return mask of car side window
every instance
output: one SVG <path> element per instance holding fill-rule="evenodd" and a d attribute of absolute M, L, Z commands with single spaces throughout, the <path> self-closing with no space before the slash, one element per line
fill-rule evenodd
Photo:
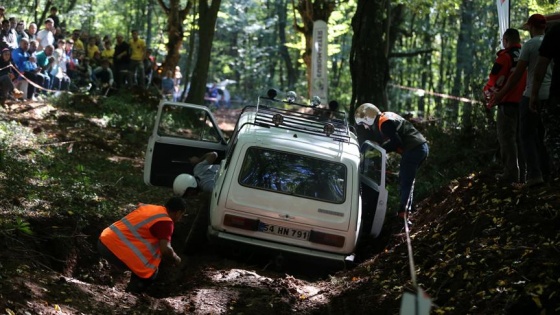
<path fill-rule="evenodd" d="M 368 177 L 372 180 L 378 185 L 382 182 L 382 163 L 383 161 L 381 152 L 372 147 L 368 147 L 366 151 L 363 154 L 362 173 Z"/>
<path fill-rule="evenodd" d="M 210 117 L 206 111 L 200 109 L 196 109 L 179 106 L 175 106 L 170 104 L 163 107 L 157 133 L 161 136 L 175 137 L 194 140 L 206 141 L 215 143 L 220 141 L 218 132 Z"/>

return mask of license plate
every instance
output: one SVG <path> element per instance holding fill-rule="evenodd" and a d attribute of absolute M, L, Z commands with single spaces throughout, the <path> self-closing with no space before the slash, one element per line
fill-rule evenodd
<path fill-rule="evenodd" d="M 264 223 L 260 221 L 258 231 L 271 234 L 292 238 L 302 240 L 309 240 L 310 231 L 300 230 L 285 227 L 274 225 Z"/>

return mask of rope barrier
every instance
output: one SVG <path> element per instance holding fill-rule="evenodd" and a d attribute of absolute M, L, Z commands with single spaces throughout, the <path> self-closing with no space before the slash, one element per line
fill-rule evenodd
<path fill-rule="evenodd" d="M 12 67 L 19 75 L 18 79 L 21 78 L 22 78 L 37 89 L 42 90 L 49 92 L 58 92 L 58 90 L 55 90 L 47 89 L 41 86 L 30 80 L 12 64 L 9 65 L 1 69 L 0 70 L 4 69 L 8 67 Z"/>
<path fill-rule="evenodd" d="M 443 98 L 455 100 L 467 103 L 478 104 L 483 104 L 482 102 L 463 97 L 459 97 L 451 95 L 434 92 L 424 90 L 424 89 L 409 87 L 404 86 L 390 83 L 389 85 L 398 88 L 415 92 L 422 95 L 427 94 Z"/>

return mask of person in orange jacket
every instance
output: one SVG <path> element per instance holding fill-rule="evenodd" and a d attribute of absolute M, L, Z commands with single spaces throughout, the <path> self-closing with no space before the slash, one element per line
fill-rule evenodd
<path fill-rule="evenodd" d="M 524 160 L 519 144 L 518 128 L 519 106 L 525 86 L 526 78 L 526 70 L 517 84 L 506 93 L 497 104 L 498 109 L 497 118 L 497 136 L 499 144 L 501 158 L 504 168 L 504 173 L 497 176 L 500 179 L 508 183 L 515 183 L 524 181 L 524 171 L 519 166 L 524 166 Z M 498 52 L 487 82 L 483 89 L 484 96 L 487 102 L 487 108 L 490 109 L 494 104 L 492 100 L 495 94 L 503 88 L 511 74 L 515 71 L 521 52 L 521 47 L 519 31 L 511 28 L 505 31 L 503 35 L 502 42 L 505 48 Z M 520 158 L 522 163 L 518 163 Z"/>
<path fill-rule="evenodd" d="M 171 241 L 175 222 L 179 222 L 186 210 L 187 206 L 186 201 L 180 197 L 172 197 L 166 202 L 165 206 L 146 204 L 141 205 L 129 214 L 122 218 L 103 230 L 98 241 L 98 248 L 100 255 L 119 271 L 130 270 L 132 274 L 126 292 L 141 293 L 155 280 L 163 256 L 169 259 L 176 265 L 180 264 L 181 259 L 172 248 Z"/>
<path fill-rule="evenodd" d="M 429 147 L 426 139 L 410 122 L 399 115 L 391 112 L 381 112 L 378 107 L 370 103 L 364 103 L 355 110 L 355 121 L 357 126 L 358 138 L 361 145 L 366 139 L 377 143 L 388 152 L 396 152 L 401 155 L 401 159 L 399 169 L 399 179 L 400 205 L 397 211 L 397 216 L 406 220 L 408 224 L 412 223 L 408 220 L 409 212 L 414 212 L 415 208 L 413 204 L 413 188 L 417 171 L 420 166 L 429 154 Z"/>

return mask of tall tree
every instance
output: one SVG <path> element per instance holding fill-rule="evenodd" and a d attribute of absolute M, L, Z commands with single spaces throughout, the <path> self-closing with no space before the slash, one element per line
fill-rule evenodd
<path fill-rule="evenodd" d="M 311 62 L 313 39 L 312 37 L 313 33 L 313 25 L 315 21 L 322 20 L 328 23 L 329 18 L 336 6 L 335 1 L 329 0 L 298 0 L 297 4 L 293 4 L 295 8 L 299 13 L 303 23 L 298 25 L 296 20 L 294 20 L 296 30 L 304 35 L 305 39 L 305 50 L 303 54 L 303 59 L 307 67 L 306 75 L 307 77 L 308 89 L 311 89 Z"/>
<path fill-rule="evenodd" d="M 350 70 L 352 78 L 352 97 L 351 101 L 350 112 L 353 113 L 356 104 L 361 104 L 367 102 L 374 103 L 386 108 L 385 95 L 385 88 L 389 78 L 389 74 L 387 54 L 387 43 L 383 38 L 386 33 L 386 29 L 383 22 L 388 0 L 382 1 L 358 0 L 356 12 L 352 20 L 352 26 L 354 33 L 350 55 Z"/>
<path fill-rule="evenodd" d="M 197 56 L 197 60 L 191 79 L 191 86 L 186 101 L 195 104 L 202 104 L 204 101 L 204 97 L 206 89 L 206 84 L 208 77 L 209 65 L 211 58 L 212 43 L 214 36 L 217 17 L 221 2 L 221 0 L 199 0 L 199 18 L 198 22 L 199 28 L 199 44 Z"/>
<path fill-rule="evenodd" d="M 278 34 L 280 43 L 279 44 L 279 52 L 281 57 L 284 62 L 284 66 L 286 71 L 286 86 L 288 90 L 293 90 L 295 86 L 297 78 L 297 71 L 293 64 L 291 57 L 288 50 L 287 43 L 286 35 L 287 15 L 287 0 L 276 1 L 276 10 L 278 14 Z"/>
<path fill-rule="evenodd" d="M 473 41 L 472 37 L 473 29 L 473 13 L 474 9 L 472 0 L 461 0 L 461 22 L 459 35 L 457 40 L 456 53 L 457 57 L 455 77 L 453 83 L 452 95 L 464 97 L 468 88 L 472 73 L 473 56 L 472 49 Z M 455 100 L 451 102 L 452 116 L 453 121 L 456 121 L 459 109 L 459 101 Z M 464 124 L 470 125 L 470 103 L 467 104 L 463 113 Z"/>
<path fill-rule="evenodd" d="M 192 7 L 193 4 L 191 0 L 187 1 L 184 7 L 181 6 L 181 0 L 170 0 L 168 5 L 162 0 L 157 0 L 167 17 L 167 27 L 168 41 L 166 45 L 167 50 L 167 54 L 163 63 L 164 68 L 162 73 L 166 73 L 169 70 L 174 71 L 175 67 L 178 63 L 180 58 L 179 51 L 183 47 L 184 29 L 183 24 Z M 200 2 L 205 2 L 201 0 Z"/>

